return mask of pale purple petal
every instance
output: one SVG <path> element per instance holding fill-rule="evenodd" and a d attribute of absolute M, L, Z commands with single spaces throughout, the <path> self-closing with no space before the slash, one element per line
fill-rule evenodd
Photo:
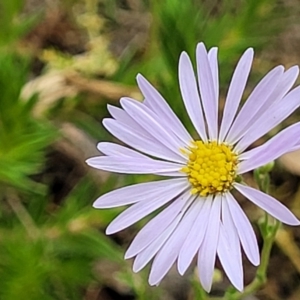
<path fill-rule="evenodd" d="M 190 118 L 201 139 L 204 141 L 207 141 L 207 137 L 202 109 L 196 80 L 192 64 L 186 52 L 183 52 L 180 57 L 179 64 L 179 80 L 182 97 L 184 101 L 185 107 Z"/>
<path fill-rule="evenodd" d="M 220 261 L 228 277 L 232 283 L 240 292 L 243 288 L 243 270 L 242 261 L 241 248 L 239 239 L 238 234 L 231 216 L 227 202 L 228 201 L 222 201 L 222 223 L 220 229 L 220 233 L 218 246 L 217 251 Z"/>
<path fill-rule="evenodd" d="M 129 129 L 135 133 L 139 134 L 143 137 L 156 142 L 157 140 L 151 135 L 142 127 L 125 111 L 121 108 L 110 105 L 108 105 L 107 108 L 113 118 L 119 122 L 115 122 L 113 123 L 123 124 Z M 130 98 L 126 98 L 130 101 L 136 102 L 134 101 L 137 101 Z M 104 119 L 103 124 L 105 126 L 105 121 L 111 119 Z M 109 130 L 108 127 L 107 130 Z"/>
<path fill-rule="evenodd" d="M 140 74 L 137 75 L 137 80 L 139 87 L 145 98 L 144 104 L 149 107 L 152 111 L 156 113 L 160 119 L 164 121 L 168 128 L 175 134 L 188 146 L 192 140 L 192 138 L 168 104 L 156 89 Z"/>
<path fill-rule="evenodd" d="M 246 149 L 253 142 L 260 137 L 262 130 L 267 130 L 261 127 L 261 120 L 265 118 L 266 115 L 270 115 L 270 107 L 280 105 L 285 105 L 282 98 L 284 97 L 291 88 L 295 82 L 299 74 L 299 70 L 298 66 L 294 66 L 284 73 L 281 80 L 275 89 L 269 97 L 269 98 L 260 109 L 256 116 L 256 120 L 249 126 L 248 131 L 249 134 L 245 134 L 245 135 L 238 143 L 235 147 L 235 152 L 240 153 Z M 260 129 L 256 129 L 257 125 Z"/>
<path fill-rule="evenodd" d="M 248 48 L 245 52 L 239 61 L 232 77 L 227 96 L 223 113 L 222 121 L 220 129 L 219 138 L 220 142 L 224 141 L 226 135 L 231 125 L 236 113 L 244 91 L 249 75 L 253 59 L 254 52 L 252 48 Z"/>
<path fill-rule="evenodd" d="M 120 188 L 112 191 L 103 195 L 96 200 L 93 205 L 96 208 L 109 208 L 121 206 L 135 203 L 140 202 L 146 202 L 151 201 L 162 194 L 164 194 L 173 190 L 182 189 L 182 187 L 186 186 L 186 178 L 175 178 L 177 179 L 172 179 L 156 181 L 149 182 L 137 184 Z"/>
<path fill-rule="evenodd" d="M 162 206 L 178 197 L 181 198 L 186 199 L 186 195 L 184 198 L 181 194 L 187 189 L 187 184 L 181 183 L 183 184 L 175 189 L 162 191 L 162 193 L 155 198 L 150 201 L 144 202 L 144 201 L 133 204 L 132 206 L 128 208 L 115 218 L 109 225 L 106 230 L 106 234 L 112 234 L 116 232 L 120 231 L 130 226 L 143 218 Z"/>
<path fill-rule="evenodd" d="M 224 196 L 223 201 L 226 201 L 230 211 L 233 220 L 239 236 L 239 238 L 245 253 L 251 263 L 256 266 L 260 264 L 260 258 L 259 253 L 256 236 L 250 223 L 244 212 L 231 194 L 232 193 L 225 193 Z"/>
<path fill-rule="evenodd" d="M 230 244 L 234 246 L 232 248 L 233 252 L 234 253 L 232 253 L 236 260 L 238 260 L 240 265 L 240 270 L 242 273 L 242 264 L 241 253 L 240 242 L 237 229 L 236 228 L 229 209 L 228 200 L 227 202 L 225 198 L 222 204 L 222 222 L 224 226 L 225 231 L 227 231 L 228 235 L 228 239 Z"/>
<path fill-rule="evenodd" d="M 179 150 L 185 146 L 182 143 L 172 131 L 168 132 L 167 128 L 164 128 L 161 124 L 159 117 L 152 112 L 148 107 L 139 102 L 128 101 L 127 99 L 121 99 L 120 102 L 125 111 L 137 122 L 151 135 L 158 140 L 172 151 L 179 156 L 182 156 L 184 160 L 185 157 Z"/>
<path fill-rule="evenodd" d="M 166 241 L 173 232 L 177 226 L 182 216 L 178 215 L 175 219 L 159 237 L 158 237 L 148 246 L 137 255 L 134 261 L 133 267 L 133 271 L 136 272 L 140 271 L 140 270 L 146 266 L 146 265 L 155 255 L 161 248 Z"/>
<path fill-rule="evenodd" d="M 271 196 L 264 193 L 256 189 L 237 183 L 235 183 L 234 186 L 238 191 L 255 204 L 272 216 L 282 222 L 286 224 L 295 226 L 300 224 L 300 222 L 291 211 L 282 204 L 277 200 Z"/>
<path fill-rule="evenodd" d="M 239 159 L 246 159 L 239 164 L 237 173 L 242 174 L 248 171 L 255 169 L 268 163 L 276 159 L 280 156 L 286 153 L 291 151 L 297 142 L 297 138 L 296 140 L 295 137 L 299 136 L 300 130 L 300 122 L 296 123 L 283 130 L 263 145 L 256 148 L 240 155 Z"/>
<path fill-rule="evenodd" d="M 99 150 L 104 154 L 108 156 L 119 157 L 128 157 L 133 158 L 137 157 L 138 158 L 151 159 L 143 154 L 123 146 L 114 143 L 106 142 L 102 142 L 97 145 L 98 150 Z M 172 177 L 176 177 L 180 176 L 180 177 L 186 177 L 186 174 L 182 173 L 182 176 L 181 175 L 181 174 L 175 171 L 169 172 L 158 172 L 157 175 L 164 176 Z"/>
<path fill-rule="evenodd" d="M 97 144 L 97 147 L 100 152 L 108 156 L 127 157 L 135 158 L 134 157 L 146 158 L 148 157 L 138 152 L 118 144 L 109 142 L 101 142 Z"/>
<path fill-rule="evenodd" d="M 148 135 L 153 138 L 157 141 L 165 146 L 178 155 L 178 150 L 184 147 L 187 143 L 182 141 L 173 131 L 168 129 L 172 126 L 170 123 L 166 123 L 166 120 L 162 118 L 154 112 L 145 104 L 135 100 L 127 97 L 120 98 L 120 103 L 125 112 L 137 123 L 140 129 L 146 131 Z M 191 140 L 189 140 L 188 145 L 190 145 Z M 179 155 L 183 157 L 183 153 Z"/>
<path fill-rule="evenodd" d="M 218 107 L 219 89 L 219 78 L 218 61 L 218 57 L 217 59 L 218 52 L 218 48 L 216 47 L 212 47 L 208 52 L 208 58 L 211 70 L 213 80 L 214 84 L 214 89 L 217 103 L 216 104 L 217 108 Z"/>
<path fill-rule="evenodd" d="M 295 82 L 298 76 L 299 72 L 299 67 L 297 66 L 293 66 L 285 72 L 284 73 L 280 79 L 276 87 L 265 102 L 261 107 L 255 116 L 257 120 L 260 116 L 261 116 L 266 114 L 271 105 L 277 104 L 281 103 L 282 99 L 288 92 L 291 89 Z M 247 130 L 250 131 L 251 127 Z"/>
<path fill-rule="evenodd" d="M 292 147 L 291 151 L 287 152 L 288 153 L 292 152 L 297 151 L 300 149 L 300 144 L 298 141 L 294 147 L 293 145 L 293 149 Z"/>
<path fill-rule="evenodd" d="M 229 241 L 229 237 L 230 233 L 227 233 L 222 223 L 221 222 L 219 241 L 217 250 L 218 256 L 223 267 L 228 277 L 231 282 L 239 291 L 243 291 L 243 272 L 240 267 L 242 267 L 233 255 L 233 246 Z"/>
<path fill-rule="evenodd" d="M 152 156 L 171 161 L 182 162 L 182 157 L 178 155 L 169 149 L 161 143 L 147 133 L 147 136 L 137 128 L 130 127 L 126 124 L 112 119 L 104 119 L 103 122 L 104 127 L 113 135 L 121 141 L 135 149 Z"/>
<path fill-rule="evenodd" d="M 136 255 L 144 249 L 163 233 L 166 228 L 174 221 L 177 216 L 182 216 L 184 211 L 184 207 L 190 203 L 188 200 L 190 199 L 190 189 L 180 196 L 166 208 L 146 224 L 139 232 L 136 236 L 125 254 L 125 259 L 131 258 Z"/>
<path fill-rule="evenodd" d="M 255 121 L 255 123 L 240 142 L 238 146 L 240 149 L 244 149 L 259 138 L 268 132 L 283 121 L 285 119 L 296 109 L 300 106 L 300 87 L 297 87 L 289 93 L 280 101 L 278 101 L 271 106 L 260 118 Z"/>
<path fill-rule="evenodd" d="M 140 125 L 127 114 L 127 112 L 122 109 L 121 108 L 110 105 L 107 105 L 107 108 L 112 117 L 116 120 L 127 125 L 129 127 L 135 129 L 133 130 L 138 130 L 142 132 L 143 135 L 151 137 Z"/>
<path fill-rule="evenodd" d="M 249 126 L 255 117 L 256 114 L 263 105 L 275 88 L 285 69 L 281 66 L 278 66 L 268 73 L 259 83 L 253 91 L 243 106 L 241 110 L 238 114 L 229 131 L 225 141 L 230 144 L 234 144 L 241 138 L 245 135 Z"/>
<path fill-rule="evenodd" d="M 182 276 L 186 271 L 200 247 L 206 232 L 206 229 L 208 225 L 208 221 L 213 200 L 211 195 L 206 198 L 198 197 L 195 201 L 199 203 L 196 209 L 199 210 L 197 219 L 195 221 L 194 225 L 191 229 L 187 234 L 187 237 L 183 244 L 178 257 L 178 271 Z"/>
<path fill-rule="evenodd" d="M 208 60 L 208 56 L 205 47 L 203 43 L 199 43 L 196 50 L 197 64 L 198 80 L 199 86 L 204 112 L 205 117 L 207 122 L 209 137 L 210 140 L 217 140 L 218 127 L 217 120 L 218 108 L 217 103 L 218 105 L 218 100 L 215 93 L 214 81 L 212 75 L 211 68 Z"/>
<path fill-rule="evenodd" d="M 153 159 L 149 158 L 141 158 L 119 157 L 101 156 L 90 158 L 86 160 L 87 164 L 95 168 L 111 172 L 129 174 L 162 174 L 165 172 L 171 172 L 178 171 L 178 176 L 182 176 L 180 171 L 184 165 L 177 164 L 172 162 L 167 162 Z"/>
<path fill-rule="evenodd" d="M 221 206 L 222 196 L 218 195 L 214 198 L 209 217 L 208 225 L 203 242 L 199 250 L 198 255 L 198 267 L 199 277 L 201 284 L 205 291 L 209 292 L 211 290 L 213 275 L 215 264 L 217 247 L 219 238 L 219 230 L 221 221 L 220 220 Z"/>
<path fill-rule="evenodd" d="M 157 254 L 153 261 L 149 277 L 149 281 L 150 285 L 155 285 L 159 283 L 169 270 L 177 259 L 178 255 L 183 243 L 186 238 L 187 232 L 189 232 L 192 227 L 197 216 L 197 210 L 194 209 L 196 204 L 194 203 L 188 210 L 170 237 L 163 246 Z"/>
<path fill-rule="evenodd" d="M 173 171 L 170 171 L 166 172 L 158 172 L 154 174 L 160 176 L 173 177 L 187 177 L 187 174 L 183 172 Z"/>

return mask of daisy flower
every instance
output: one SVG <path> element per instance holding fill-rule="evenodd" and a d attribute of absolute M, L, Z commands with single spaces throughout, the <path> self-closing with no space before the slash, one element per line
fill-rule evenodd
<path fill-rule="evenodd" d="M 100 142 L 97 147 L 104 155 L 88 159 L 86 163 L 95 168 L 116 173 L 137 174 L 153 174 L 172 178 L 127 186 L 110 192 L 97 199 L 94 204 L 95 208 L 111 208 L 126 205 L 131 205 L 109 224 L 106 234 L 112 234 L 124 229 L 157 210 L 159 211 L 138 233 L 125 254 L 126 259 L 135 257 L 133 269 L 136 273 L 153 259 L 149 279 L 150 285 L 158 285 L 176 261 L 179 274 L 184 274 L 196 255 L 199 278 L 204 289 L 210 292 L 217 255 L 231 283 L 239 290 L 243 289 L 242 249 L 251 263 L 256 266 L 260 264 L 260 259 L 256 236 L 248 219 L 231 192 L 235 189 L 249 200 L 275 218 L 288 225 L 300 225 L 298 219 L 282 204 L 272 197 L 241 182 L 240 178 L 242 174 L 269 163 L 285 153 L 299 148 L 300 122 L 285 129 L 262 145 L 247 151 L 249 146 L 289 116 L 300 104 L 300 86 L 290 90 L 298 77 L 299 68 L 295 66 L 285 71 L 283 66 L 275 67 L 260 81 L 239 111 L 238 110 L 249 74 L 253 58 L 253 49 L 247 49 L 240 59 L 233 74 L 226 99 L 222 119 L 218 123 L 219 93 L 217 47 L 207 51 L 203 43 L 198 43 L 196 51 L 196 76 L 189 56 L 184 52 L 180 55 L 179 66 L 179 81 L 181 93 L 186 110 L 199 137 L 195 139 L 191 136 L 157 90 L 141 75 L 137 76 L 138 85 L 144 97 L 144 101 L 140 102 L 129 98 L 121 98 L 120 103 L 122 108 L 107 105 L 112 118 L 104 119 L 103 124 L 110 133 L 131 148 L 108 142 Z"/>

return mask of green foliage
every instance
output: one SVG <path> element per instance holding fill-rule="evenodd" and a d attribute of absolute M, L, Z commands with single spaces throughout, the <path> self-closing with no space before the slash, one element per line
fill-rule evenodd
<path fill-rule="evenodd" d="M 207 47 L 217 46 L 221 48 L 220 59 L 222 64 L 225 57 L 228 64 L 232 64 L 244 49 L 251 46 L 257 48 L 271 41 L 272 35 L 276 30 L 278 25 L 274 22 L 270 22 L 275 16 L 275 1 L 271 0 L 255 1 L 256 0 L 226 1 L 219 2 L 213 1 L 189 1 L 188 3 L 176 0 L 167 0 L 162 4 L 158 1 L 153 2 L 154 15 L 156 18 L 154 23 L 157 31 L 158 42 L 169 68 L 173 68 L 173 72 L 177 71 L 177 66 L 179 55 L 183 49 L 187 51 L 193 58 L 195 46 L 199 41 L 204 41 Z M 261 26 L 265 26 L 263 31 L 259 30 Z M 188 29 L 186 21 L 189 20 Z"/>
<path fill-rule="evenodd" d="M 33 25 L 37 23 L 39 17 L 38 14 L 29 16 L 22 13 L 24 5 L 24 0 L 11 0 L 9 1 L 0 1 L 0 29 L 1 27 L 0 35 L 0 46 L 7 46 L 25 34 L 31 29 Z"/>
<path fill-rule="evenodd" d="M 31 299 L 82 299 L 83 295 L 82 287 L 86 286 L 91 282 L 102 275 L 94 273 L 91 264 L 101 259 L 109 260 L 122 265 L 124 264 L 120 249 L 107 237 L 95 228 L 102 224 L 100 214 L 90 208 L 87 204 L 88 197 L 94 198 L 96 190 L 87 178 L 77 186 L 56 213 L 48 214 L 43 211 L 44 220 L 37 228 L 33 220 L 29 223 L 24 212 L 18 213 L 18 218 L 12 217 L 8 220 L 5 214 L 0 219 L 1 223 L 10 223 L 0 230 L 0 274 L 1 278 L 0 285 L 0 298 L 9 300 L 18 299 L 22 295 Z M 16 200 L 10 204 L 17 210 L 21 204 Z M 31 213 L 33 209 L 29 207 L 28 212 Z M 18 223 L 19 218 L 22 224 Z M 15 219 L 12 223 L 11 218 Z"/>
<path fill-rule="evenodd" d="M 1 92 L 0 99 L 0 139 L 1 143 L 0 152 L 0 182 L 21 188 L 28 191 L 35 187 L 35 191 L 42 192 L 41 187 L 31 181 L 28 176 L 37 173 L 42 165 L 43 159 L 43 151 L 55 137 L 57 135 L 48 122 L 33 119 L 32 114 L 32 109 L 38 98 L 36 96 L 29 99 L 21 99 L 20 95 L 21 89 L 27 81 L 28 71 L 29 64 L 27 60 L 12 53 L 0 53 L 0 88 Z"/>

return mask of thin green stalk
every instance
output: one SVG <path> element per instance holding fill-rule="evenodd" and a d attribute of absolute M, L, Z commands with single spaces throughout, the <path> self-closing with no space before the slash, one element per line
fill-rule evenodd
<path fill-rule="evenodd" d="M 277 220 L 276 223 L 272 228 L 264 237 L 264 243 L 261 255 L 261 263 L 257 270 L 256 275 L 253 281 L 246 287 L 242 293 L 236 292 L 235 293 L 230 295 L 226 295 L 225 298 L 228 300 L 239 300 L 247 296 L 252 294 L 256 291 L 263 285 L 266 283 L 267 277 L 267 269 L 269 262 L 270 254 L 274 241 L 277 231 L 281 223 Z"/>
<path fill-rule="evenodd" d="M 270 224 L 274 220 L 269 218 L 266 212 L 264 220 L 260 225 L 261 232 L 264 242 L 261 255 L 261 262 L 257 270 L 256 275 L 253 281 L 246 287 L 242 293 L 238 291 L 228 291 L 225 295 L 225 299 L 230 300 L 239 300 L 245 297 L 245 296 L 253 294 L 255 292 L 265 284 L 267 279 L 267 269 L 269 262 L 271 250 L 273 245 L 276 234 L 281 223 L 276 220 L 274 224 Z M 262 169 L 259 169 L 254 172 L 254 176 L 259 186 L 260 190 L 268 194 L 269 193 L 270 181 L 269 173 L 273 166 L 266 170 Z"/>
<path fill-rule="evenodd" d="M 7 196 L 7 202 L 10 206 L 19 220 L 20 222 L 24 227 L 27 232 L 28 236 L 33 239 L 35 239 L 39 237 L 40 233 L 38 228 L 34 222 L 34 221 L 26 209 L 23 205 L 21 201 L 18 197 L 15 191 L 11 189 L 8 189 Z"/>

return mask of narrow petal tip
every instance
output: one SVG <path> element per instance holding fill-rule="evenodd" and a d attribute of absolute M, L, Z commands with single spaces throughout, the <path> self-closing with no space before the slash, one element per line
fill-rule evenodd
<path fill-rule="evenodd" d="M 155 287 L 159 286 L 159 285 L 161 281 L 161 280 L 157 282 L 158 281 L 154 281 L 150 279 L 150 276 L 148 282 L 150 286 L 157 286 Z"/>
<path fill-rule="evenodd" d="M 146 82 L 147 84 L 147 81 L 145 77 L 140 73 L 139 72 L 136 76 L 136 80 L 139 86 Z"/>
<path fill-rule="evenodd" d="M 108 198 L 109 194 L 105 194 L 96 199 L 92 205 L 94 208 L 99 209 L 103 209 L 115 207 L 117 206 L 111 205 L 110 197 L 109 196 Z"/>
<path fill-rule="evenodd" d="M 212 286 L 212 282 L 208 283 L 210 282 L 206 282 L 200 279 L 200 282 L 203 289 L 208 293 L 210 293 Z"/>
<path fill-rule="evenodd" d="M 113 223 L 109 224 L 105 231 L 106 235 L 110 235 L 115 233 L 119 231 L 119 229 L 114 227 L 115 226 L 111 226 L 112 224 Z"/>
<path fill-rule="evenodd" d="M 202 42 L 201 42 L 197 44 L 197 49 L 200 48 L 204 48 L 206 50 L 205 44 Z"/>
<path fill-rule="evenodd" d="M 255 258 L 251 260 L 251 263 L 255 266 L 259 266 L 260 264 L 260 256 L 259 256 L 255 257 Z"/>
<path fill-rule="evenodd" d="M 289 220 L 284 221 L 285 224 L 292 226 L 298 226 L 300 225 L 300 221 L 293 215 L 294 216 L 291 216 Z"/>
<path fill-rule="evenodd" d="M 292 70 L 296 73 L 298 74 L 299 72 L 299 66 L 295 65 L 296 66 L 293 66 L 289 69 Z"/>
<path fill-rule="evenodd" d="M 178 273 L 182 276 L 185 274 L 185 270 L 181 268 L 176 269 L 178 270 Z"/>
<path fill-rule="evenodd" d="M 239 282 L 241 283 L 235 283 L 234 286 L 238 291 L 243 292 L 244 286 L 243 282 Z"/>
<path fill-rule="evenodd" d="M 109 118 L 104 118 L 102 121 L 103 126 L 107 129 L 107 123 L 111 120 L 113 119 Z"/>
<path fill-rule="evenodd" d="M 249 48 L 244 52 L 246 53 L 250 53 L 247 55 L 252 55 L 253 57 L 254 53 L 254 49 L 251 47 Z"/>
<path fill-rule="evenodd" d="M 130 259 L 133 257 L 135 256 L 133 255 L 129 252 L 127 251 L 129 250 L 127 250 L 124 255 L 124 258 L 125 260 Z"/>
<path fill-rule="evenodd" d="M 187 269 L 188 268 L 186 262 L 185 264 L 184 259 L 182 255 L 179 255 L 177 261 L 177 267 L 178 273 L 182 276 L 183 276 Z"/>
<path fill-rule="evenodd" d="M 96 201 L 92 204 L 93 208 L 100 209 L 98 208 L 102 208 L 100 207 L 99 206 L 98 202 L 99 204 L 98 200 Z"/>
<path fill-rule="evenodd" d="M 152 286 L 157 286 L 159 283 L 155 278 L 154 279 L 152 275 L 151 277 L 151 272 L 148 280 L 149 285 Z"/>
<path fill-rule="evenodd" d="M 140 268 L 136 265 L 134 263 L 132 269 L 134 273 L 138 273 L 140 270 Z"/>
<path fill-rule="evenodd" d="M 92 167 L 95 167 L 95 162 L 94 164 L 95 160 L 96 157 L 91 157 L 93 158 L 88 158 L 85 162 L 86 164 Z"/>
<path fill-rule="evenodd" d="M 189 57 L 186 51 L 182 51 L 180 55 L 179 62 L 183 59 L 185 59 Z"/>

